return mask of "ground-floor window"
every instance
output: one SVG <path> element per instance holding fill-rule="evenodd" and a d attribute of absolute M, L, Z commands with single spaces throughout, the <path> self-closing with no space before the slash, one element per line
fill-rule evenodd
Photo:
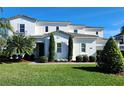
<path fill-rule="evenodd" d="M 57 43 L 57 53 L 61 53 L 61 49 L 62 47 L 61 43 Z"/>
<path fill-rule="evenodd" d="M 86 50 L 86 44 L 85 43 L 81 43 L 81 52 L 85 52 Z"/>

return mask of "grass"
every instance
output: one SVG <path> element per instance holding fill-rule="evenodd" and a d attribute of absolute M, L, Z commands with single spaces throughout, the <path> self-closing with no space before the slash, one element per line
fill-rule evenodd
<path fill-rule="evenodd" d="M 37 85 L 52 86 L 66 86 L 64 85 L 73 86 L 84 86 L 90 85 L 94 86 L 97 85 L 101 86 L 108 85 L 124 85 L 124 77 L 110 74 L 106 74 L 98 72 L 97 71 L 96 67 L 95 69 L 95 64 L 41 64 L 37 65 L 26 63 L 15 63 L 11 64 L 0 64 L 0 85 L 21 85 L 25 86 L 29 85 L 33 86 Z"/>

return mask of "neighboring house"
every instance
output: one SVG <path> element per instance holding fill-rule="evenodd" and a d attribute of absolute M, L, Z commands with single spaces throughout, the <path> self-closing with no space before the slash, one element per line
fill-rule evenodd
<path fill-rule="evenodd" d="M 120 34 L 118 34 L 113 37 L 117 40 L 121 51 L 124 51 L 124 34 L 118 33 Z"/>
<path fill-rule="evenodd" d="M 7 18 L 11 21 L 10 22 L 13 27 L 15 32 L 17 33 L 21 33 L 25 35 L 26 36 L 31 36 L 35 38 L 36 40 L 36 48 L 34 52 L 34 53 L 36 57 L 43 56 L 48 56 L 49 54 L 49 37 L 51 32 L 55 33 L 54 34 L 55 44 L 55 58 L 58 59 L 67 59 L 68 55 L 68 42 L 69 36 L 72 36 L 73 38 L 73 60 L 75 60 L 76 56 L 81 55 L 86 55 L 91 56 L 91 55 L 95 56 L 96 54 L 96 50 L 100 50 L 103 49 L 104 44 L 105 46 L 106 39 L 103 38 L 103 30 L 105 30 L 101 27 L 91 27 L 83 25 L 77 25 L 73 24 L 70 22 L 54 22 L 38 20 L 34 18 L 29 17 L 29 16 L 22 15 L 18 15 L 10 18 Z M 8 31 L 8 35 L 10 36 L 14 34 L 10 31 Z"/>

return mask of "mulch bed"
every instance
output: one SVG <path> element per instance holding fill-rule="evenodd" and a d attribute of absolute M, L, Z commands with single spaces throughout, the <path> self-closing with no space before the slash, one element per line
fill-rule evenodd
<path fill-rule="evenodd" d="M 124 71 L 120 72 L 115 75 L 124 76 Z"/>

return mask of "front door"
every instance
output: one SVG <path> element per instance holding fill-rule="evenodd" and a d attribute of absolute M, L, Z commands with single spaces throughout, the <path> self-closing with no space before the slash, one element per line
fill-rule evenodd
<path fill-rule="evenodd" d="M 44 43 L 37 43 L 38 52 L 37 50 L 38 54 L 39 58 L 40 56 L 44 56 Z"/>

